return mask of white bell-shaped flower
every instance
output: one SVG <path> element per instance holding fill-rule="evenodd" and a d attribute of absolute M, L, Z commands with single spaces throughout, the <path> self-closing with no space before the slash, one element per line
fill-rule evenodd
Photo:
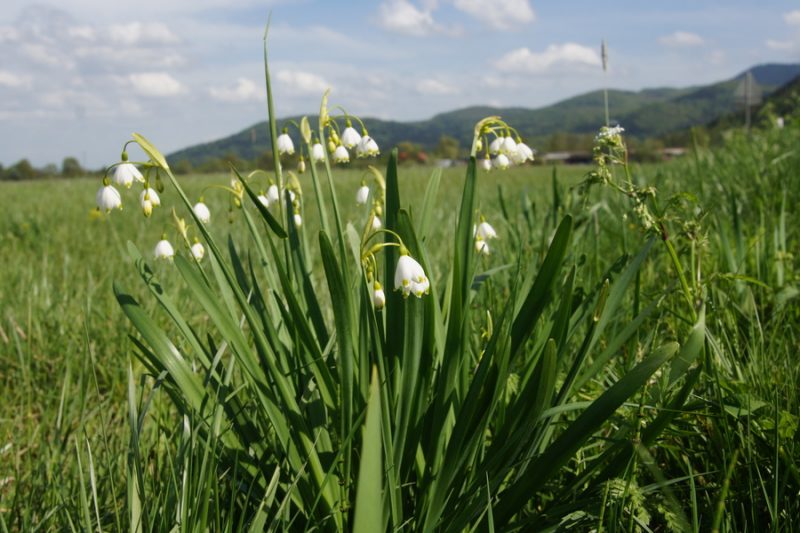
<path fill-rule="evenodd" d="M 476 239 L 488 240 L 497 238 L 497 234 L 495 230 L 489 223 L 483 220 L 474 228 L 474 235 Z"/>
<path fill-rule="evenodd" d="M 154 255 L 156 259 L 162 259 L 171 260 L 174 256 L 174 250 L 172 246 L 168 240 L 162 238 L 157 244 L 154 250 Z"/>
<path fill-rule="evenodd" d="M 517 148 L 517 144 L 511 136 L 506 136 L 503 140 L 499 152 L 508 156 L 515 153 Z"/>
<path fill-rule="evenodd" d="M 492 168 L 492 164 L 491 159 L 487 156 L 481 160 L 480 165 L 485 171 L 490 171 Z"/>
<path fill-rule="evenodd" d="M 113 178 L 114 182 L 121 186 L 124 186 L 129 189 L 134 181 L 144 182 L 143 175 L 133 163 L 123 162 L 115 168 Z"/>
<path fill-rule="evenodd" d="M 522 141 L 516 145 L 516 150 L 511 154 L 511 158 L 515 164 L 521 164 L 527 161 L 534 161 L 534 153 L 532 149 Z"/>
<path fill-rule="evenodd" d="M 368 185 L 362 185 L 357 191 L 355 198 L 357 205 L 365 205 L 368 199 L 370 191 Z"/>
<path fill-rule="evenodd" d="M 349 154 L 346 148 L 342 145 L 338 145 L 335 149 L 333 156 L 334 161 L 337 163 L 345 163 L 349 162 Z"/>
<path fill-rule="evenodd" d="M 356 155 L 360 158 L 376 156 L 380 154 L 379 148 L 375 140 L 367 135 L 361 136 L 361 140 L 356 147 Z"/>
<path fill-rule="evenodd" d="M 312 161 L 317 162 L 323 162 L 325 159 L 325 152 L 324 148 L 321 143 L 315 143 L 311 149 L 311 157 Z"/>
<path fill-rule="evenodd" d="M 430 284 L 422 266 L 415 260 L 407 254 L 402 254 L 398 261 L 395 273 L 394 284 L 395 290 L 401 290 L 404 298 L 411 294 L 420 297 L 429 292 Z"/>
<path fill-rule="evenodd" d="M 375 281 L 373 287 L 373 303 L 375 310 L 380 311 L 385 307 L 386 299 L 385 293 L 381 285 L 378 281 Z"/>
<path fill-rule="evenodd" d="M 500 153 L 503 143 L 504 138 L 500 137 L 496 137 L 489 145 L 489 152 L 493 155 Z"/>
<path fill-rule="evenodd" d="M 490 251 L 488 243 L 483 239 L 479 237 L 475 239 L 475 249 L 477 253 L 484 255 L 489 255 Z"/>
<path fill-rule="evenodd" d="M 382 227 L 382 222 L 379 216 L 375 215 L 374 215 L 372 219 L 372 229 L 376 231 Z"/>
<path fill-rule="evenodd" d="M 348 149 L 352 149 L 361 142 L 361 136 L 352 126 L 348 125 L 342 133 L 341 138 L 341 143 Z"/>
<path fill-rule="evenodd" d="M 268 197 L 263 194 L 259 194 L 257 198 L 261 204 L 265 207 L 269 207 L 270 203 Z"/>
<path fill-rule="evenodd" d="M 507 169 L 510 165 L 510 161 L 508 157 L 504 154 L 500 153 L 495 158 L 493 162 L 493 166 L 502 170 Z"/>
<path fill-rule="evenodd" d="M 210 222 L 211 214 L 209 209 L 206 204 L 201 201 L 194 205 L 193 210 L 195 214 L 202 223 L 207 224 Z"/>
<path fill-rule="evenodd" d="M 160 199 L 157 192 L 153 189 L 147 186 L 140 194 L 140 198 L 139 198 L 141 207 L 145 216 L 148 217 L 152 214 L 152 211 L 154 207 L 160 206 Z"/>
<path fill-rule="evenodd" d="M 281 156 L 285 154 L 290 155 L 295 153 L 294 145 L 291 138 L 285 130 L 278 138 L 277 141 L 278 151 Z"/>
<path fill-rule="evenodd" d="M 268 187 L 266 196 L 268 201 L 267 204 L 268 206 L 276 202 L 280 201 L 280 196 L 279 191 L 277 185 L 273 184 Z"/>
<path fill-rule="evenodd" d="M 296 227 L 299 228 L 301 227 L 303 222 L 302 219 L 301 215 L 297 213 L 295 213 L 293 217 L 293 220 Z"/>
<path fill-rule="evenodd" d="M 196 261 L 201 262 L 205 255 L 205 249 L 202 243 L 196 241 L 191 247 L 191 252 Z"/>
<path fill-rule="evenodd" d="M 100 188 L 96 194 L 96 202 L 99 209 L 107 213 L 114 209 L 121 209 L 121 197 L 118 191 L 111 185 L 105 185 Z"/>

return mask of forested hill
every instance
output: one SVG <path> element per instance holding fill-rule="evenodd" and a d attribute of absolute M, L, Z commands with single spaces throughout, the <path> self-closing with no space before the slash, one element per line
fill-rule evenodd
<path fill-rule="evenodd" d="M 555 133 L 592 133 L 604 122 L 603 90 L 596 90 L 536 109 L 518 107 L 502 108 L 483 106 L 470 107 L 439 114 L 427 120 L 412 122 L 389 121 L 370 118 L 364 120 L 372 136 L 384 147 L 392 147 L 404 141 L 412 141 L 428 148 L 434 147 L 444 135 L 455 137 L 463 147 L 470 144 L 474 124 L 484 116 L 499 115 L 516 127 L 531 144 L 537 145 Z M 640 139 L 660 136 L 684 130 L 692 126 L 710 123 L 733 112 L 738 107 L 734 95 L 737 86 L 744 76 L 744 72 L 730 79 L 708 85 L 683 88 L 656 88 L 637 91 L 609 90 L 608 94 L 611 119 L 625 127 L 627 134 Z M 213 142 L 192 146 L 168 155 L 170 162 L 186 160 L 195 166 L 211 159 L 234 156 L 252 161 L 271 146 L 266 123 L 262 122 L 248 127 L 237 133 Z M 800 64 L 764 64 L 748 69 L 765 96 L 777 90 L 800 75 Z M 309 116 L 313 124 L 317 117 Z"/>

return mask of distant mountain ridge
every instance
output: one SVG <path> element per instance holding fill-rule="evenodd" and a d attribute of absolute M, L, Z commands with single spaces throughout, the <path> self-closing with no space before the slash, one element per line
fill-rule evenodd
<path fill-rule="evenodd" d="M 608 91 L 609 107 L 612 120 L 624 126 L 627 134 L 640 138 L 656 137 L 683 130 L 695 125 L 707 124 L 734 111 L 736 107 L 734 92 L 737 85 L 749 70 L 765 96 L 800 76 L 800 64 L 764 64 L 756 66 L 730 79 L 708 85 L 683 88 L 651 88 L 634 91 L 612 89 Z M 410 122 L 390 121 L 371 118 L 363 118 L 371 134 L 385 150 L 404 141 L 418 143 L 429 149 L 435 146 L 443 134 L 455 137 L 463 147 L 471 144 L 474 124 L 484 116 L 499 115 L 519 130 L 520 134 L 533 146 L 541 143 L 551 135 L 558 132 L 577 133 L 595 132 L 604 121 L 603 90 L 595 90 L 540 108 L 474 106 L 438 114 L 427 120 Z M 192 146 L 167 155 L 171 162 L 187 160 L 194 165 L 233 154 L 242 159 L 254 159 L 271 146 L 266 121 L 253 125 L 235 134 L 207 143 Z M 308 116 L 314 124 L 317 116 Z"/>

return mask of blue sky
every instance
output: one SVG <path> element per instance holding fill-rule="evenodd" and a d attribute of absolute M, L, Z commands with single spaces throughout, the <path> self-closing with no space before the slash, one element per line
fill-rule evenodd
<path fill-rule="evenodd" d="M 301 1 L 263 0 L 142 0 L 126 3 L 103 0 L 67 0 L 48 4 L 23 0 L 4 0 L 0 18 L 0 163 L 8 166 L 25 156 L 38 166 L 73 155 L 92 168 L 114 161 L 132 131 L 142 132 L 166 152 L 231 134 L 265 118 L 262 52 L 263 27 L 271 11 L 270 56 L 278 116 L 317 112 L 322 91 L 332 88 L 331 100 L 357 115 L 406 120 L 425 119 L 439 112 L 476 104 L 537 107 L 604 86 L 634 90 L 646 87 L 695 85 L 729 78 L 752 65 L 767 62 L 800 62 L 800 8 L 795 1 L 658 2 L 624 1 L 447 0 Z M 604 37 L 609 45 L 609 73 L 602 74 L 598 47 Z"/>

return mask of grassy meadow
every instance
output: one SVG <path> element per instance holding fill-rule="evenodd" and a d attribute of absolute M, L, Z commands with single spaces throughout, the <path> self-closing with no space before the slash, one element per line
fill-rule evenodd
<path fill-rule="evenodd" d="M 319 242 L 320 218 L 310 172 L 301 175 L 303 226 L 281 240 L 245 195 L 244 210 L 232 205 L 229 193 L 206 186 L 229 183 L 229 175 L 180 177 L 191 203 L 203 195 L 213 215 L 207 230 L 219 248 L 202 263 L 153 261 L 152 251 L 163 232 L 185 258 L 168 205 L 192 222 L 169 182 L 151 219 L 142 217 L 134 191 L 123 191 L 123 210 L 101 218 L 92 214 L 98 179 L 0 184 L 0 388 L 0 531 L 336 530 L 391 531 L 792 531 L 800 529 L 800 364 L 800 322 L 797 219 L 800 202 L 800 127 L 790 122 L 786 128 L 731 135 L 723 147 L 693 153 L 678 161 L 630 168 L 630 184 L 656 192 L 645 200 L 654 222 L 635 209 L 636 200 L 605 185 L 581 186 L 592 167 L 527 166 L 488 172 L 478 169 L 470 191 L 467 166 L 442 170 L 403 166 L 387 172 L 386 226 L 395 229 L 431 279 L 431 294 L 403 299 L 391 291 L 396 249 L 375 262 L 387 295 L 386 310 L 374 312 L 356 248 L 370 208 L 354 204 L 355 191 L 371 174 L 334 168 L 338 215 L 324 186 L 330 243 Z M 474 254 L 471 223 L 482 215 L 498 231 L 489 255 Z M 127 242 L 137 245 L 149 267 L 132 257 Z M 251 188 L 267 188 L 264 178 L 253 178 Z M 164 339 L 172 339 L 180 365 Z M 628 179 L 617 165 L 614 180 Z"/>

